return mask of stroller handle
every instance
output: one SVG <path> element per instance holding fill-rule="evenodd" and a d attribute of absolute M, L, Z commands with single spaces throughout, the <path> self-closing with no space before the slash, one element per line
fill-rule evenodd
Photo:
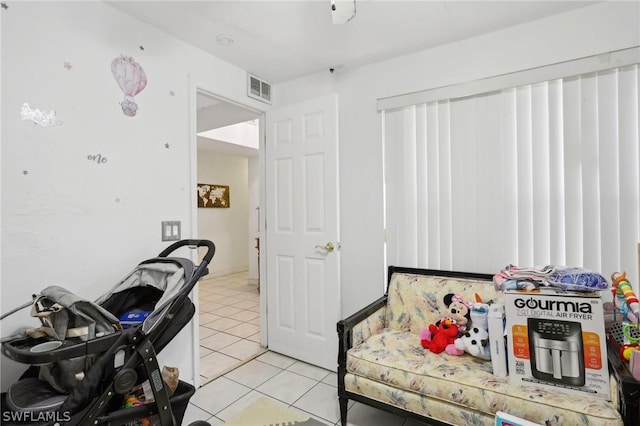
<path fill-rule="evenodd" d="M 203 259 L 208 265 L 211 261 L 215 253 L 215 246 L 213 242 L 208 240 L 190 239 L 186 240 L 181 240 L 176 242 L 172 244 L 160 253 L 157 257 L 168 257 L 171 253 L 179 248 L 186 246 L 197 247 L 207 247 L 207 251 Z"/>

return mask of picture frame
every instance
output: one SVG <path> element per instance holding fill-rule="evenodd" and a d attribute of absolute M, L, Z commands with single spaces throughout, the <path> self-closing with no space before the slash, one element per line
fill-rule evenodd
<path fill-rule="evenodd" d="M 230 189 L 228 185 L 224 185 L 201 183 L 197 183 L 197 198 L 198 208 L 230 208 Z"/>

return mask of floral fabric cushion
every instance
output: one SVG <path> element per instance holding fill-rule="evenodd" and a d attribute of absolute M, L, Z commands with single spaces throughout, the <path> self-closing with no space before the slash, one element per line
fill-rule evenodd
<path fill-rule="evenodd" d="M 475 302 L 475 294 L 479 295 L 485 303 L 492 301 L 496 303 L 503 303 L 503 294 L 495 291 L 492 280 L 486 281 L 479 280 L 395 273 L 391 279 L 388 290 L 388 298 L 386 314 L 386 326 L 391 329 L 410 332 L 417 334 L 421 327 L 425 327 L 440 320 L 444 315 L 443 311 L 446 307 L 443 301 L 445 295 L 451 293 L 460 294 L 466 301 Z"/>
<path fill-rule="evenodd" d="M 559 425 L 622 426 L 623 422 L 613 404 L 602 399 L 556 392 L 534 386 L 523 386 L 510 383 L 508 377 L 499 377 L 492 374 L 491 362 L 465 355 L 459 357 L 443 354 L 434 354 L 421 347 L 419 338 L 415 333 L 387 328 L 369 338 L 349 351 L 347 355 L 347 374 L 345 381 L 347 390 L 432 418 L 456 425 L 493 425 L 495 412 L 502 411 L 542 424 Z"/>

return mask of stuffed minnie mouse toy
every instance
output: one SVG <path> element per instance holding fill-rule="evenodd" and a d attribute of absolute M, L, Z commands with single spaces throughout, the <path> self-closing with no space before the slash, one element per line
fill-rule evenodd
<path fill-rule="evenodd" d="M 460 295 L 450 293 L 444 296 L 443 301 L 447 307 L 444 311 L 443 319 L 448 319 L 457 325 L 459 332 L 465 331 L 471 319 L 471 311 L 473 304 L 470 302 L 464 300 Z M 441 320 L 435 324 L 438 325 Z"/>

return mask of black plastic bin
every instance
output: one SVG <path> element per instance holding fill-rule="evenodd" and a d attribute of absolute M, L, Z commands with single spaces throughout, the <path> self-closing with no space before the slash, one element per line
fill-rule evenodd
<path fill-rule="evenodd" d="M 174 416 L 176 421 L 176 425 L 181 425 L 190 399 L 195 393 L 195 387 L 187 382 L 179 381 L 178 385 L 174 394 L 170 399 L 172 410 Z"/>
<path fill-rule="evenodd" d="M 619 346 L 614 338 L 609 337 L 607 344 L 608 352 L 608 361 L 610 369 L 618 383 L 618 395 L 611 395 L 612 400 L 617 398 L 619 403 L 619 410 L 622 416 L 625 426 L 636 426 L 640 425 L 640 382 L 635 379 L 628 370 L 627 365 L 621 359 L 619 355 Z"/>
<path fill-rule="evenodd" d="M 150 403 L 128 408 L 120 408 L 108 413 L 110 424 L 128 424 L 145 418 L 149 418 L 157 414 L 158 407 L 155 403 Z M 174 425 L 181 425 L 190 399 L 195 392 L 195 386 L 182 381 L 179 381 L 174 393 L 169 399 L 174 420 Z"/>

